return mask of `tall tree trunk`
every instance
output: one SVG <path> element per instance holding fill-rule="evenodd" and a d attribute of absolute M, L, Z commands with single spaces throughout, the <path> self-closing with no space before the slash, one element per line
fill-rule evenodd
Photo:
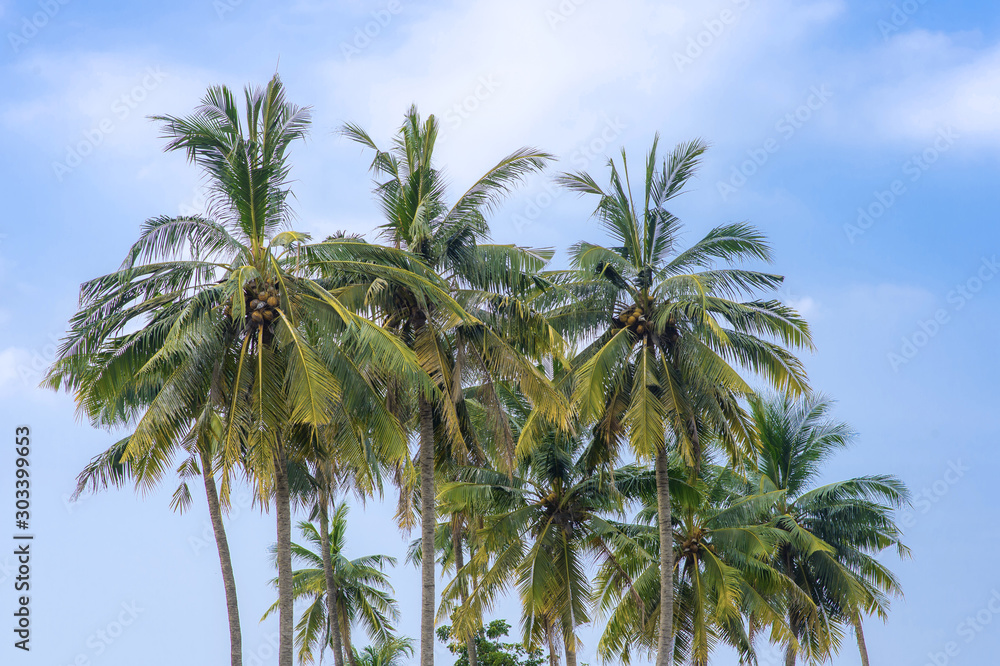
<path fill-rule="evenodd" d="M 789 610 L 789 616 L 788 618 L 793 640 L 786 646 L 785 661 L 785 666 L 795 666 L 797 655 L 797 645 L 798 637 L 797 624 L 792 610 Z M 791 560 L 790 551 L 785 549 L 786 571 L 791 572 Z"/>
<path fill-rule="evenodd" d="M 230 634 L 231 652 L 231 666 L 242 666 L 242 640 L 235 579 L 228 542 L 223 521 L 218 493 L 212 471 L 212 460 L 202 452 L 202 471 L 211 521 L 219 555 L 225 591 Z"/>
<path fill-rule="evenodd" d="M 575 637 L 570 636 L 566 642 L 565 652 L 566 660 L 566 666 L 577 666 L 577 663 L 575 647 Z M 572 646 L 569 644 L 574 643 Z"/>
<path fill-rule="evenodd" d="M 321 504 L 319 515 L 322 560 L 326 590 L 326 597 L 327 617 L 332 638 L 335 666 L 344 666 L 343 652 L 337 609 L 337 600 L 339 592 L 334 579 L 329 529 L 328 502 L 325 492 L 320 492 Z"/>
<path fill-rule="evenodd" d="M 854 626 L 861 658 L 862 666 L 870 666 L 866 643 L 862 626 L 862 621 L 859 613 L 854 619 Z"/>
<path fill-rule="evenodd" d="M 549 654 L 549 660 L 550 666 L 559 666 L 559 661 L 556 649 L 555 640 L 555 631 L 554 624 L 550 623 L 547 631 Z"/>
<path fill-rule="evenodd" d="M 346 612 L 341 612 L 340 615 L 342 619 L 343 623 L 342 631 L 344 639 L 344 649 L 348 663 L 352 666 L 357 666 L 351 638 L 350 624 L 350 619 L 346 617 Z"/>
<path fill-rule="evenodd" d="M 461 520 L 457 517 L 453 519 L 453 546 L 455 555 L 456 579 L 464 566 L 464 557 L 462 539 L 462 529 Z M 474 633 L 471 633 L 465 637 L 469 666 L 478 666 L 478 659 Z M 460 599 L 463 606 L 467 603 L 467 591 L 463 580 L 459 584 Z"/>
<path fill-rule="evenodd" d="M 279 604 L 279 643 L 278 666 L 293 666 L 294 649 L 293 620 L 293 604 L 291 546 L 291 521 L 290 494 L 287 470 L 287 461 L 284 450 L 279 443 L 274 459 L 277 536 L 276 552 L 277 556 Z"/>
<path fill-rule="evenodd" d="M 434 463 L 434 430 L 432 406 L 423 395 L 419 399 L 420 431 L 421 540 L 422 597 L 421 616 L 420 666 L 433 666 L 434 660 L 435 571 L 435 559 L 434 536 L 436 524 L 436 513 Z"/>
<path fill-rule="evenodd" d="M 660 613 L 658 629 L 658 642 L 656 666 L 671 666 L 673 662 L 673 598 L 674 594 L 673 583 L 674 560 L 671 509 L 671 501 L 669 491 L 669 464 L 667 451 L 665 447 L 656 454 L 655 462 L 660 550 Z"/>

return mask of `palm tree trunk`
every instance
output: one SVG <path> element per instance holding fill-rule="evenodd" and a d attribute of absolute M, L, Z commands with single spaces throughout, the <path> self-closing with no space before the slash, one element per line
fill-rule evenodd
<path fill-rule="evenodd" d="M 344 666 L 343 653 L 336 603 L 339 593 L 334 579 L 329 529 L 329 519 L 327 510 L 328 504 L 325 493 L 321 493 L 321 505 L 319 513 L 321 548 L 326 590 L 327 617 L 332 638 L 335 666 Z"/>
<path fill-rule="evenodd" d="M 274 459 L 276 516 L 277 528 L 277 541 L 276 548 L 278 576 L 279 608 L 279 643 L 278 666 L 293 666 L 294 645 L 293 626 L 293 604 L 291 549 L 291 524 L 290 493 L 287 472 L 287 460 L 283 449 L 279 443 Z"/>
<path fill-rule="evenodd" d="M 570 643 L 572 643 L 576 640 L 572 637 L 568 637 L 566 644 L 565 652 L 566 658 L 566 666 L 576 666 L 577 664 L 575 645 L 571 647 Z"/>
<path fill-rule="evenodd" d="M 434 660 L 435 571 L 434 535 L 436 524 L 436 514 L 434 464 L 434 430 L 432 406 L 422 395 L 419 399 L 420 432 L 421 536 L 422 603 L 421 614 L 420 666 L 433 666 Z"/>
<path fill-rule="evenodd" d="M 656 666 L 671 666 L 673 662 L 673 575 L 674 562 L 671 510 L 671 503 L 669 491 L 669 482 L 668 455 L 665 447 L 656 454 L 655 462 L 660 550 L 660 610 Z"/>
<path fill-rule="evenodd" d="M 796 660 L 796 651 L 795 647 L 791 644 L 789 644 L 786 649 L 785 662 L 785 666 L 795 666 Z"/>
<path fill-rule="evenodd" d="M 458 576 L 464 566 L 464 557 L 462 541 L 462 529 L 460 520 L 456 517 L 453 522 L 453 546 L 455 555 L 456 577 Z M 474 634 L 469 634 L 465 639 L 468 658 L 469 666 L 478 666 L 478 658 Z M 459 584 L 460 596 L 463 607 L 467 600 L 467 594 L 464 582 Z"/>
<path fill-rule="evenodd" d="M 854 619 L 854 626 L 861 658 L 862 666 L 870 666 L 866 643 L 862 626 L 861 617 L 859 613 Z"/>
<path fill-rule="evenodd" d="M 343 622 L 342 632 L 344 637 L 344 651 L 346 655 L 348 663 L 352 666 L 357 666 L 357 662 L 352 645 L 350 629 L 350 621 L 345 612 L 341 612 L 340 615 Z"/>
<path fill-rule="evenodd" d="M 555 634 L 554 625 L 550 624 L 547 632 L 548 636 L 549 660 L 550 666 L 560 666 L 555 644 Z"/>
<path fill-rule="evenodd" d="M 211 521 L 219 555 L 225 591 L 230 634 L 231 650 L 231 666 L 242 666 L 242 640 L 235 579 L 229 547 L 222 516 L 218 493 L 212 471 L 212 461 L 202 452 L 202 470 Z"/>

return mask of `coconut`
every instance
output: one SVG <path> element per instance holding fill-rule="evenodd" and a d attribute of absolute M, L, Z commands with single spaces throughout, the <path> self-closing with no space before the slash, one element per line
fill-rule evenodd
<path fill-rule="evenodd" d="M 268 296 L 267 292 L 263 291 L 262 291 L 257 294 L 257 299 L 261 301 L 265 301 L 266 300 Z"/>
<path fill-rule="evenodd" d="M 640 324 L 637 328 L 636 331 L 639 335 L 643 334 L 644 330 L 644 326 Z"/>
<path fill-rule="evenodd" d="M 262 313 L 258 311 L 254 311 L 251 316 L 252 320 L 257 323 L 261 323 L 263 320 L 263 315 Z"/>
<path fill-rule="evenodd" d="M 635 314 L 638 316 L 640 316 L 645 312 L 641 309 L 643 308 L 636 307 L 635 310 Z"/>
<path fill-rule="evenodd" d="M 263 312 L 263 316 L 267 321 L 271 321 L 274 317 L 274 311 L 270 310 L 266 310 Z"/>
<path fill-rule="evenodd" d="M 637 319 L 634 315 L 633 316 L 629 316 L 627 322 L 630 326 L 636 323 Z"/>
<path fill-rule="evenodd" d="M 249 305 L 251 309 L 256 309 L 260 301 L 258 299 L 254 299 L 252 300 L 251 300 Z"/>
<path fill-rule="evenodd" d="M 276 296 L 272 295 L 267 300 L 267 304 L 271 307 L 277 307 L 279 303 L 279 299 Z"/>

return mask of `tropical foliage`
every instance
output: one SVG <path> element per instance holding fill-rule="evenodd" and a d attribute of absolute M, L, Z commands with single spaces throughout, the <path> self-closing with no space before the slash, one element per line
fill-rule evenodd
<path fill-rule="evenodd" d="M 307 134 L 310 111 L 290 104 L 277 75 L 266 86 L 246 89 L 241 102 L 226 86 L 212 87 L 192 115 L 157 117 L 169 151 L 180 150 L 203 174 L 212 194 L 206 214 L 148 219 L 119 268 L 81 285 L 80 305 L 45 384 L 74 394 L 81 415 L 95 426 L 128 432 L 80 472 L 78 493 L 128 485 L 148 492 L 175 471 L 180 480 L 171 505 L 183 511 L 195 500 L 189 484 L 200 477 L 216 538 L 225 588 L 232 666 L 243 664 L 240 619 L 225 520 L 233 485 L 244 483 L 275 517 L 276 602 L 264 615 L 278 614 L 280 666 L 320 661 L 329 650 L 336 666 L 401 666 L 414 656 L 414 642 L 395 633 L 401 617 L 390 582 L 391 556 L 346 554 L 347 505 L 337 498 L 350 491 L 363 500 L 396 485 L 400 528 L 421 527 L 408 558 L 421 567 L 420 664 L 433 666 L 435 634 L 463 666 L 575 666 L 586 633 L 597 633 L 596 657 L 617 663 L 650 656 L 659 664 L 707 664 L 723 645 L 751 664 L 767 643 L 784 651 L 786 663 L 823 663 L 839 652 L 852 631 L 866 665 L 865 619 L 886 616 L 901 583 L 877 556 L 888 548 L 907 556 L 893 512 L 909 500 L 905 484 L 889 474 L 827 482 L 822 465 L 856 438 L 850 427 L 832 418 L 832 402 L 811 392 L 797 351 L 813 349 L 810 328 L 794 309 L 773 296 L 784 278 L 766 269 L 773 252 L 762 231 L 744 222 L 716 225 L 689 246 L 682 243 L 684 226 L 670 208 L 700 168 L 707 144 L 696 139 L 661 154 L 657 136 L 633 179 L 626 152 L 608 162 L 605 180 L 584 172 L 560 174 L 558 184 L 592 200 L 607 242 L 581 241 L 570 247 L 568 268 L 552 267 L 554 252 L 492 241 L 489 220 L 522 181 L 540 173 L 554 157 L 525 147 L 502 158 L 451 202 L 443 170 L 434 159 L 440 123 L 411 108 L 386 149 L 355 123 L 341 133 L 370 152 L 375 202 L 383 220 L 371 238 L 341 232 L 319 241 L 293 228 L 290 149 Z M 505 643 L 511 625 L 490 616 L 509 592 L 520 600 L 521 641 Z M 291 541 L 295 509 L 308 509 L 299 544 Z M 439 565 L 450 578 L 441 590 L 435 584 Z M 372 644 L 355 648 L 357 628 Z"/>
<path fill-rule="evenodd" d="M 539 649 L 525 648 L 521 642 L 509 643 L 502 640 L 508 636 L 511 627 L 508 622 L 502 619 L 496 619 L 476 631 L 475 638 L 477 651 L 484 666 L 540 666 L 545 662 Z M 452 626 L 442 625 L 437 628 L 438 639 L 446 644 L 450 652 L 457 656 L 454 666 L 470 666 L 469 655 L 465 641 L 455 640 Z"/>
<path fill-rule="evenodd" d="M 331 528 L 325 545 L 331 552 L 335 596 L 332 605 L 336 617 L 329 616 L 328 589 L 322 552 L 324 544 L 317 526 L 305 521 L 299 523 L 298 527 L 307 545 L 292 544 L 292 558 L 307 567 L 293 571 L 293 592 L 295 600 L 309 602 L 296 626 L 296 642 L 300 663 L 313 663 L 325 647 L 343 650 L 353 666 L 355 657 L 351 630 L 356 624 L 363 628 L 375 649 L 393 645 L 395 625 L 399 618 L 398 605 L 391 595 L 393 590 L 386 570 L 396 564 L 395 558 L 385 555 L 370 555 L 349 559 L 345 554 L 348 507 L 345 503 L 336 506 L 331 517 Z M 333 640 L 333 626 L 338 628 L 344 643 L 338 649 Z M 265 613 L 264 618 L 279 608 L 277 602 Z"/>

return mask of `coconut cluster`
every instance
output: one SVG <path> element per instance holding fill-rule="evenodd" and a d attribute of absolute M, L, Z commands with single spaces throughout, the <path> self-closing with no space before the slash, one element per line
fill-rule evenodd
<path fill-rule="evenodd" d="M 248 326 L 263 326 L 276 319 L 279 315 L 277 308 L 280 302 L 276 288 L 272 285 L 259 291 L 247 290 L 244 295 L 245 300 L 246 320 Z M 232 312 L 231 305 L 227 305 L 225 309 L 226 316 L 231 316 Z"/>
<path fill-rule="evenodd" d="M 639 305 L 634 305 L 625 309 L 616 317 L 615 324 L 615 328 L 628 328 L 634 333 L 639 336 L 645 335 L 650 329 L 644 310 Z"/>

